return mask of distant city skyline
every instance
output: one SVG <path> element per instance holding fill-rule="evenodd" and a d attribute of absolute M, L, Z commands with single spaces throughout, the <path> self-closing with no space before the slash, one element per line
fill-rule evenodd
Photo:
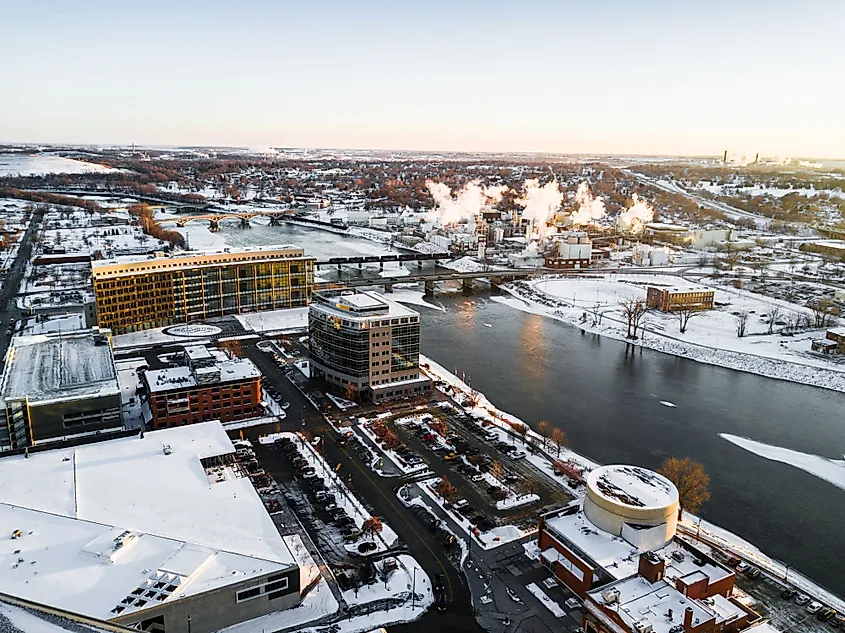
<path fill-rule="evenodd" d="M 234 4 L 217 1 L 166 3 L 156 0 L 128 7 L 92 0 L 72 4 L 37 1 L 6 7 L 0 30 L 4 97 L 0 102 L 0 142 L 184 146 L 291 147 L 392 150 L 671 155 L 720 155 L 724 149 L 735 155 L 802 158 L 845 158 L 845 128 L 840 113 L 845 93 L 840 77 L 845 45 L 838 31 L 845 17 L 845 2 L 831 0 L 803 2 L 622 2 L 431 2 L 414 6 L 370 0 L 355 4 L 329 1 L 318 6 L 254 0 Z"/>

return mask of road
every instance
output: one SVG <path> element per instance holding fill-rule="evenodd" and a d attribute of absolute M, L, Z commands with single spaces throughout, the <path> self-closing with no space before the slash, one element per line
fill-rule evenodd
<path fill-rule="evenodd" d="M 381 478 L 337 444 L 335 434 L 323 417 L 305 397 L 275 365 L 268 354 L 249 344 L 242 347 L 243 355 L 255 363 L 265 377 L 291 404 L 284 430 L 302 430 L 303 418 L 305 430 L 314 436 L 322 436 L 324 456 L 329 464 L 341 466 L 339 472 L 351 477 L 351 488 L 358 497 L 392 527 L 411 554 L 432 579 L 437 573 L 445 575 L 449 607 L 445 614 L 432 609 L 416 622 L 390 628 L 391 633 L 398 631 L 409 633 L 440 631 L 447 633 L 454 631 L 471 633 L 484 631 L 474 619 L 470 593 L 460 572 L 452 566 L 442 548 L 433 543 L 428 529 L 417 516 L 408 510 L 396 497 L 396 480 Z"/>
<path fill-rule="evenodd" d="M 6 334 L 6 328 L 12 319 L 18 319 L 23 312 L 16 306 L 15 299 L 19 293 L 21 281 L 32 251 L 32 237 L 40 225 L 43 217 L 40 212 L 34 211 L 22 238 L 16 258 L 9 270 L 0 292 L 0 368 L 5 364 L 6 354 L 12 337 Z"/>

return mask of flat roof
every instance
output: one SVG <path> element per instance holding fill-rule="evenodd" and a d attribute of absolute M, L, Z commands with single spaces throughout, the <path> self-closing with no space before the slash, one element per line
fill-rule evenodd
<path fill-rule="evenodd" d="M 315 293 L 313 297 L 318 298 L 309 305 L 311 309 L 321 310 L 343 319 L 367 321 L 401 317 L 419 316 L 419 313 L 374 291 L 363 291 L 359 292 L 338 295 L 323 293 Z M 382 305 L 386 308 L 386 312 L 354 312 L 343 307 L 344 305 L 353 307 L 370 308 Z"/>
<path fill-rule="evenodd" d="M 213 356 L 206 346 L 202 345 L 188 345 L 184 347 L 185 353 L 190 360 L 209 360 L 213 358 Z"/>
<path fill-rule="evenodd" d="M 143 439 L 136 436 L 67 449 L 60 449 L 0 459 L 0 531 L 9 534 L 21 529 L 21 537 L 0 539 L 0 556 L 14 564 L 0 566 L 0 585 L 5 593 L 106 620 L 119 614 L 112 610 L 122 604 L 131 611 L 144 605 L 123 603 L 139 588 L 152 591 L 151 585 L 163 581 L 167 596 L 157 589 L 148 606 L 295 566 L 295 560 L 248 478 L 232 476 L 210 478 L 199 460 L 236 451 L 219 422 L 210 422 L 145 433 Z"/>
<path fill-rule="evenodd" d="M 186 366 L 145 371 L 144 374 L 151 393 L 196 387 L 198 383 L 194 374 L 190 368 Z M 233 359 L 216 363 L 206 368 L 200 368 L 195 371 L 199 373 L 207 373 L 211 370 L 219 369 L 220 373 L 219 383 L 256 378 L 261 376 L 260 372 L 250 359 Z"/>
<path fill-rule="evenodd" d="M 119 394 L 120 390 L 111 347 L 107 340 L 98 344 L 90 331 L 83 330 L 64 334 L 45 334 L 13 337 L 7 356 L 7 361 L 0 386 L 0 398 L 12 398 L 28 396 L 31 403 L 36 403 Z"/>
<path fill-rule="evenodd" d="M 559 515 L 545 520 L 545 525 L 552 530 L 552 536 L 563 537 L 590 559 L 583 562 L 593 562 L 606 571 L 613 578 L 619 580 L 638 573 L 639 556 L 643 552 L 620 536 L 614 535 L 598 528 L 580 510 L 576 513 Z M 693 574 L 700 573 L 708 575 L 710 585 L 730 576 L 733 572 L 717 564 L 696 557 L 695 553 L 685 547 L 678 540 L 674 540 L 663 548 L 653 552 L 666 561 L 665 576 L 673 581 L 679 578 L 690 579 Z"/>
<path fill-rule="evenodd" d="M 223 248 L 172 252 L 167 254 L 161 253 L 161 256 L 151 255 L 130 255 L 91 261 L 92 268 L 102 268 L 115 265 L 152 262 L 156 260 L 165 261 L 177 261 L 181 259 L 209 256 L 234 256 L 252 253 L 266 255 L 271 255 L 276 252 L 289 252 L 293 250 L 301 251 L 304 257 L 304 250 L 299 246 L 291 244 L 281 244 L 256 247 Z"/>
<path fill-rule="evenodd" d="M 674 484 L 665 477 L 656 472 L 638 466 L 622 465 L 609 465 L 594 469 L 587 478 L 587 486 L 595 493 L 611 502 L 635 508 L 663 508 L 678 501 L 678 492 Z"/>
<path fill-rule="evenodd" d="M 611 584 L 590 592 L 589 596 L 600 605 L 615 612 L 626 624 L 628 630 L 634 630 L 634 622 L 651 623 L 653 633 L 668 633 L 674 626 L 683 625 L 686 608 L 693 609 L 693 624 L 697 624 L 716 618 L 716 613 L 697 601 L 689 599 L 673 587 L 669 582 L 662 580 L 651 584 L 644 578 L 638 575 Z M 612 589 L 618 591 L 618 598 L 609 602 L 604 596 Z"/>

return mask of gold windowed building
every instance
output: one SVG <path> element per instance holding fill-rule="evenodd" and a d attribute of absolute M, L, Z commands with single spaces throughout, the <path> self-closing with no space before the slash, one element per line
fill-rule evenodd
<path fill-rule="evenodd" d="M 314 274 L 314 257 L 305 256 L 303 249 L 289 245 L 280 246 L 212 251 L 193 251 L 169 255 L 157 253 L 153 256 L 126 257 L 92 262 L 93 282 L 96 301 L 98 324 L 119 334 L 243 313 L 306 306 L 312 293 Z"/>

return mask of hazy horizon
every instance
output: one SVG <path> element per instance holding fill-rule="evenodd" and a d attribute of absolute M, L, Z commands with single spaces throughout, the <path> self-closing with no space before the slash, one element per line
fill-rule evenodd
<path fill-rule="evenodd" d="M 753 155 L 837 160 L 845 151 L 845 129 L 839 113 L 845 90 L 837 80 L 845 49 L 837 28 L 845 16 L 845 3 L 826 0 L 804 2 L 692 2 L 681 5 L 661 0 L 632 4 L 614 0 L 587 6 L 577 3 L 430 2 L 415 8 L 370 0 L 353 5 L 330 1 L 316 6 L 251 0 L 235 6 L 217 1 L 169 4 L 154 0 L 141 6 L 123 7 L 95 0 L 73 4 L 34 2 L 9 7 L 0 30 L 0 53 L 9 61 L 0 71 L 8 97 L 0 102 L 0 138 L 6 142 L 99 145 L 270 147 L 388 151 L 673 156 Z"/>

